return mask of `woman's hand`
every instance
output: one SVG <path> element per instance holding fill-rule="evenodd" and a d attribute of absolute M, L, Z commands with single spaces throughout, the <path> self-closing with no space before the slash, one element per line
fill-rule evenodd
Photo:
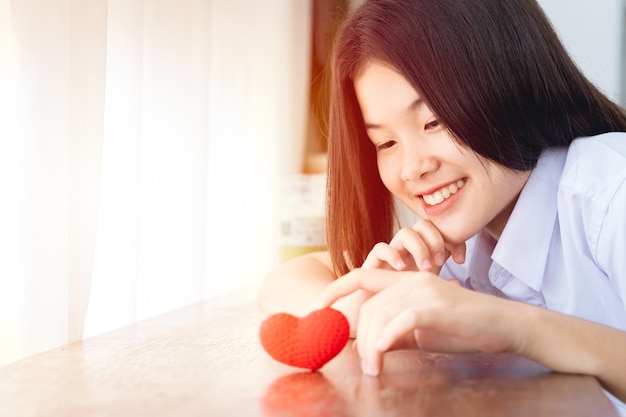
<path fill-rule="evenodd" d="M 361 359 L 363 372 L 368 375 L 378 375 L 382 369 L 384 352 L 400 348 L 413 348 L 431 351 L 448 352 L 480 351 L 489 353 L 508 352 L 524 356 L 558 372 L 593 375 L 599 379 L 603 386 L 623 401 L 626 401 L 626 383 L 624 379 L 626 364 L 623 348 L 626 344 L 626 332 L 621 330 L 543 308 L 472 291 L 440 278 L 432 273 L 421 271 L 392 271 L 380 269 L 356 269 L 325 287 L 317 301 L 316 308 L 322 308 L 347 295 L 365 291 L 370 297 L 362 304 L 356 332 L 356 349 Z"/>
<path fill-rule="evenodd" d="M 465 243 L 453 244 L 445 242 L 443 237 L 433 223 L 428 220 L 420 220 L 412 228 L 406 227 L 401 229 L 389 243 L 379 243 L 371 250 L 361 268 L 366 269 L 375 269 L 423 271 L 430 271 L 437 275 L 445 261 L 451 256 L 458 263 L 463 263 L 465 259 Z"/>
<path fill-rule="evenodd" d="M 523 304 L 468 290 L 428 272 L 403 272 L 374 269 L 356 269 L 331 284 L 322 292 L 318 303 L 320 307 L 332 304 L 335 300 L 359 290 L 364 290 L 373 295 L 362 305 L 356 331 L 357 347 L 364 373 L 376 376 L 381 371 L 383 353 L 390 350 L 409 347 L 432 351 L 457 352 L 477 351 L 490 352 L 516 352 L 520 349 L 521 337 L 515 325 L 516 318 L 522 316 Z"/>
<path fill-rule="evenodd" d="M 455 245 L 446 243 L 438 229 L 429 220 L 420 220 L 411 228 L 403 228 L 396 234 L 389 244 L 382 242 L 375 245 L 360 268 L 365 269 L 410 270 L 414 271 L 425 270 L 438 274 L 443 264 L 451 255 L 456 262 L 463 263 L 465 259 L 465 243 Z M 351 331 L 351 337 L 356 337 L 356 328 L 359 318 L 361 305 L 371 297 L 371 293 L 363 289 L 359 289 L 352 293 L 342 298 L 333 304 L 333 307 L 338 308 L 347 313 Z"/>

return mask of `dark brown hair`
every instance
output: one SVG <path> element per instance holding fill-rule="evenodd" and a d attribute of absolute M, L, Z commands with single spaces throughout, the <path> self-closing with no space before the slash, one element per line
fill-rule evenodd
<path fill-rule="evenodd" d="M 353 87 L 353 80 L 365 62 L 375 59 L 389 64 L 408 80 L 455 139 L 483 157 L 515 170 L 532 170 L 544 148 L 570 144 L 574 138 L 614 131 L 626 131 L 626 117 L 622 109 L 612 102 L 587 80 L 568 55 L 548 20 L 535 0 L 370 0 L 354 11 L 343 24 L 337 36 L 331 62 L 331 101 L 329 119 L 328 212 L 327 221 L 328 241 L 335 272 L 340 276 L 361 264 L 375 243 L 391 239 L 395 221 L 392 196 L 384 186 L 378 174 L 375 150 L 367 136 Z"/>

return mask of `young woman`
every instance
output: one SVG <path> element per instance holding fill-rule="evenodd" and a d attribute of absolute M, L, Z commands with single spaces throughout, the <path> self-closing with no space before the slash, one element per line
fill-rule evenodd
<path fill-rule="evenodd" d="M 626 133 L 626 114 L 587 80 L 572 61 L 535 0 L 371 0 L 352 13 L 339 32 L 332 59 L 328 181 L 328 253 L 311 254 L 285 264 L 266 279 L 259 298 L 265 312 L 289 311 L 298 315 L 331 304 L 349 317 L 364 372 L 376 376 L 382 371 L 383 353 L 402 346 L 437 351 L 517 352 L 557 371 L 595 375 L 612 394 L 626 401 L 626 193 Z M 398 231 L 395 199 L 414 212 L 421 220 Z"/>

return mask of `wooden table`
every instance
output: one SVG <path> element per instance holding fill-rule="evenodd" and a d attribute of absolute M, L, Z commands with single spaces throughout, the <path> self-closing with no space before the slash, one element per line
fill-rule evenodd
<path fill-rule="evenodd" d="M 553 373 L 530 361 L 512 355 L 456 355 L 415 352 L 393 352 L 386 356 L 384 373 L 378 378 L 365 376 L 360 372 L 358 358 L 349 345 L 318 372 L 302 371 L 276 362 L 265 353 L 258 342 L 257 332 L 263 317 L 252 300 L 233 305 L 234 299 L 223 298 L 208 301 L 150 320 L 25 359 L 0 369 L 0 416 L 152 416 L 367 416 L 551 416 L 617 416 L 596 379 L 591 377 Z"/>

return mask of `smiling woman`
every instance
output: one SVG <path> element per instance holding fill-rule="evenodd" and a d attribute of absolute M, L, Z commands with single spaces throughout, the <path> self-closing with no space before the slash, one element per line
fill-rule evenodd
<path fill-rule="evenodd" d="M 34 2 L 0 0 L 0 285 L 0 364 L 244 286 L 254 285 L 278 260 L 273 219 L 277 175 L 301 165 L 295 162 L 305 124 L 309 50 L 310 12 L 305 3 L 284 0 L 270 2 L 177 0 L 154 2 L 119 0 Z"/>
<path fill-rule="evenodd" d="M 523 355 L 557 372 L 594 375 L 604 386 L 622 415 L 626 415 L 626 361 L 622 353 L 626 345 L 626 262 L 622 255 L 626 246 L 626 111 L 588 79 L 573 60 L 536 0 L 366 0 L 347 17 L 338 34 L 332 56 L 327 209 L 328 251 L 289 262 L 267 277 L 259 298 L 266 313 L 298 307 L 298 312 L 333 306 L 347 316 L 365 375 L 380 376 L 387 351 L 406 348 L 445 352 L 505 352 Z M 420 218 L 414 224 L 397 229 L 395 197 Z"/>

